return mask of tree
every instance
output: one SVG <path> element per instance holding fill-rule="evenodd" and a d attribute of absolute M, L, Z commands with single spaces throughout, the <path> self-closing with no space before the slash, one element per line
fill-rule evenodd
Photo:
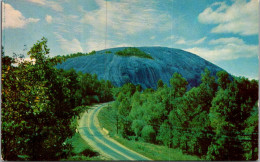
<path fill-rule="evenodd" d="M 240 160 L 245 159 L 245 152 L 243 144 L 243 130 L 245 130 L 248 121 L 250 121 L 250 117 L 252 114 L 253 108 L 257 100 L 256 95 L 257 97 L 258 91 L 258 86 L 256 81 L 250 81 L 244 78 L 234 78 L 234 81 L 228 85 L 228 86 L 225 90 L 221 88 L 217 93 L 216 97 L 212 100 L 212 106 L 210 109 L 210 121 L 216 135 L 213 140 L 215 140 L 210 147 L 208 153 L 207 158 L 214 160 Z"/>
<path fill-rule="evenodd" d="M 157 141 L 159 141 L 164 144 L 164 145 L 170 147 L 168 148 L 172 147 L 172 138 L 173 134 L 172 134 L 173 132 L 171 128 L 171 125 L 168 120 L 164 120 L 164 121 L 160 127 L 157 137 L 156 136 Z"/>
<path fill-rule="evenodd" d="M 3 84 L 2 95 L 3 93 L 2 114 L 2 145 L 3 153 L 2 155 L 5 160 L 58 160 L 67 155 L 63 150 L 70 146 L 64 143 L 64 141 L 73 134 L 70 125 L 72 117 L 77 115 L 74 110 L 75 103 L 73 101 L 75 90 L 74 88 L 77 88 L 77 84 L 74 84 L 75 78 L 75 72 L 72 71 L 67 73 L 52 66 L 60 60 L 51 59 L 48 57 L 49 51 L 47 44 L 47 39 L 43 37 L 43 39 L 34 44 L 32 48 L 29 50 L 28 55 L 36 62 L 28 61 L 20 62 L 16 68 L 11 65 L 12 61 L 5 61 L 4 70 L 5 70 L 2 76 Z"/>
<path fill-rule="evenodd" d="M 170 79 L 171 91 L 171 96 L 174 98 L 180 97 L 186 92 L 188 83 L 185 79 L 186 78 L 184 78 L 180 75 L 182 74 L 174 73 L 172 78 Z"/>
<path fill-rule="evenodd" d="M 172 104 L 173 108 L 169 116 L 169 121 L 171 125 L 171 128 L 174 133 L 172 139 L 174 147 L 181 147 L 184 151 L 202 156 L 207 153 L 207 149 L 211 142 L 211 138 L 213 134 L 212 130 L 211 130 L 209 117 L 208 115 L 209 109 L 211 106 L 211 102 L 215 94 L 214 89 L 216 89 L 215 78 L 211 76 L 210 77 L 210 73 L 206 68 L 205 73 L 203 73 L 201 77 L 202 83 L 197 87 L 192 88 L 191 90 L 187 92 L 181 97 L 175 98 L 177 99 L 172 100 Z"/>
<path fill-rule="evenodd" d="M 242 132 L 246 135 L 243 144 L 245 152 L 245 159 L 248 160 L 257 160 L 258 158 L 258 113 L 259 115 L 258 108 L 258 103 L 256 102 L 251 112 L 251 114 L 249 118 L 245 121 L 245 126 L 246 124 L 244 131 Z"/>
<path fill-rule="evenodd" d="M 129 99 L 131 98 L 125 97 L 127 98 L 123 98 L 118 107 L 119 126 L 119 130 L 121 130 L 120 134 L 124 137 L 127 138 L 129 136 L 133 135 L 133 133 L 131 129 L 131 122 L 128 117 L 131 110 L 130 100 Z"/>
<path fill-rule="evenodd" d="M 218 73 L 217 71 L 218 80 L 217 81 L 220 88 L 225 89 L 229 86 L 228 85 L 231 81 L 229 77 L 229 74 L 227 72 L 223 71 L 219 71 Z"/>
<path fill-rule="evenodd" d="M 148 125 L 145 125 L 143 128 L 141 133 L 142 135 L 143 140 L 147 142 L 152 142 L 153 143 L 155 141 L 155 137 L 156 135 L 154 130 L 152 126 Z"/>
<path fill-rule="evenodd" d="M 136 120 L 133 120 L 131 127 L 131 128 L 134 132 L 137 138 L 140 137 L 141 137 L 141 132 L 144 127 L 146 124 L 143 120 L 138 119 L 134 119 Z"/>

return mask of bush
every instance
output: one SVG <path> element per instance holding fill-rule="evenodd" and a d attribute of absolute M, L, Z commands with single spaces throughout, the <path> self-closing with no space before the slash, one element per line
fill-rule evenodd
<path fill-rule="evenodd" d="M 153 143 L 155 138 L 155 132 L 152 126 L 148 125 L 147 125 L 142 129 L 142 133 L 140 134 L 142 134 L 142 138 L 143 138 L 145 142 L 149 142 Z"/>

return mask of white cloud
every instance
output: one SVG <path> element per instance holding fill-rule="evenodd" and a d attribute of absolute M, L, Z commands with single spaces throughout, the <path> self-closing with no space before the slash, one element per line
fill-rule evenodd
<path fill-rule="evenodd" d="M 217 45 L 215 47 L 211 48 L 201 48 L 197 47 L 186 49 L 184 50 L 191 52 L 200 56 L 212 62 L 222 60 L 230 60 L 240 58 L 247 58 L 251 57 L 258 56 L 258 46 L 256 45 L 251 45 L 245 44 L 243 40 L 238 38 L 230 37 L 232 38 L 222 38 L 210 41 L 210 45 L 211 44 Z"/>
<path fill-rule="evenodd" d="M 111 46 L 107 44 L 106 46 L 105 41 L 106 40 L 100 40 L 102 41 L 98 40 L 91 39 L 93 40 L 89 40 L 86 42 L 87 48 L 87 52 L 90 52 L 94 50 L 97 51 L 102 50 L 108 48 L 107 45 L 109 46 Z"/>
<path fill-rule="evenodd" d="M 178 39 L 175 43 L 178 44 L 186 44 L 187 43 L 185 39 L 183 38 Z"/>
<path fill-rule="evenodd" d="M 232 33 L 244 35 L 253 35 L 258 34 L 258 6 L 259 1 L 257 0 L 249 0 L 251 1 L 243 0 L 237 0 L 230 6 L 229 6 L 224 2 L 219 2 L 213 3 L 210 7 L 206 8 L 203 12 L 199 14 L 198 18 L 201 23 L 208 24 L 217 24 L 217 26 L 212 29 L 211 32 L 214 33 Z"/>
<path fill-rule="evenodd" d="M 170 36 L 172 37 L 167 37 L 166 40 L 171 39 L 171 40 L 175 40 L 175 44 L 184 45 L 182 44 L 191 45 L 197 45 L 203 43 L 207 38 L 208 37 L 204 37 L 197 40 L 186 40 L 185 38 L 176 36 Z"/>
<path fill-rule="evenodd" d="M 113 47 L 133 47 L 133 45 L 126 43 L 122 43 L 124 44 L 118 44 Z M 136 45 L 135 47 L 137 47 Z"/>
<path fill-rule="evenodd" d="M 45 6 L 50 8 L 56 11 L 60 11 L 59 12 L 63 11 L 63 7 L 57 2 L 49 0 L 26 0 L 32 3 L 34 3 L 41 6 Z"/>
<path fill-rule="evenodd" d="M 27 19 L 26 20 L 26 24 L 29 23 L 37 23 L 40 19 L 33 18 L 29 18 Z"/>
<path fill-rule="evenodd" d="M 214 44 L 212 45 L 217 44 L 217 45 L 220 44 L 238 44 L 236 45 L 242 44 L 243 46 L 244 42 L 242 39 L 241 39 L 234 37 L 230 37 L 228 38 L 221 38 L 214 40 L 212 40 L 208 43 L 210 44 Z"/>
<path fill-rule="evenodd" d="M 41 19 L 31 18 L 25 18 L 20 11 L 13 8 L 10 4 L 4 3 L 3 4 L 3 28 L 22 28 L 26 26 L 27 24 L 31 23 L 35 23 L 39 21 Z"/>
<path fill-rule="evenodd" d="M 207 38 L 208 37 L 204 37 L 192 43 L 195 44 L 200 44 L 204 42 Z"/>
<path fill-rule="evenodd" d="M 54 34 L 55 34 L 57 38 L 59 43 L 60 43 L 61 49 L 65 51 L 63 52 L 70 53 L 83 52 L 83 48 L 82 50 L 81 44 L 78 39 L 74 38 L 72 40 L 68 40 L 62 37 L 59 33 L 55 32 Z"/>
<path fill-rule="evenodd" d="M 30 2 L 35 3 L 41 5 L 45 5 L 46 3 L 46 1 L 44 0 L 27 0 Z"/>
<path fill-rule="evenodd" d="M 90 52 L 94 50 L 97 51 L 110 48 L 123 47 L 129 47 L 133 46 L 133 45 L 125 43 L 119 43 L 112 40 L 109 40 L 105 41 L 105 39 L 100 38 L 96 39 L 98 38 L 94 39 L 91 39 L 86 42 L 87 47 L 87 51 Z"/>
<path fill-rule="evenodd" d="M 173 35 L 166 37 L 165 40 L 171 40 L 175 39 L 175 36 Z"/>
<path fill-rule="evenodd" d="M 50 23 L 48 24 L 52 23 L 53 18 L 52 17 L 51 15 L 46 15 L 45 19 L 47 23 Z"/>
<path fill-rule="evenodd" d="M 119 2 L 117 1 L 95 0 L 99 8 L 93 11 L 84 11 L 82 7 L 78 9 L 85 15 L 81 20 L 82 23 L 88 24 L 95 28 L 96 32 L 101 33 L 99 32 L 105 33 L 106 28 L 106 24 L 110 32 L 116 32 L 119 36 L 122 32 L 124 35 L 129 34 L 135 34 L 142 31 L 147 30 L 158 30 L 162 31 L 171 29 L 172 25 L 168 23 L 173 21 L 170 16 L 163 13 L 159 12 L 154 9 L 155 5 L 155 2 L 148 1 L 144 1 L 132 0 L 131 2 L 127 0 L 123 0 Z M 106 15 L 107 12 L 107 17 Z"/>
<path fill-rule="evenodd" d="M 150 39 L 153 40 L 157 37 L 154 36 L 151 36 Z"/>
<path fill-rule="evenodd" d="M 55 18 L 55 26 L 57 29 L 57 31 L 65 33 L 82 33 L 84 28 L 83 28 L 82 24 L 80 24 L 79 20 L 79 16 L 75 15 L 66 15 L 62 13 L 60 14 L 56 17 Z"/>

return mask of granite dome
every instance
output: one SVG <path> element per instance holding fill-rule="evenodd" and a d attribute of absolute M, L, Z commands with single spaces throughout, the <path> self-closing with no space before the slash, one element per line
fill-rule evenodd
<path fill-rule="evenodd" d="M 61 64 L 57 65 L 57 68 L 60 68 L 66 70 L 73 68 L 78 71 L 85 73 L 97 74 L 99 79 L 109 80 L 116 86 L 121 86 L 125 83 L 130 82 L 136 85 L 139 84 L 144 88 L 156 88 L 157 82 L 161 78 L 165 84 L 166 82 L 169 86 L 169 81 L 175 71 L 179 73 L 189 82 L 189 88 L 196 86 L 200 84 L 200 79 L 201 73 L 203 73 L 205 68 L 208 68 L 211 72 L 211 74 L 216 75 L 217 71 L 224 70 L 217 66 L 194 54 L 178 49 L 163 47 L 137 47 L 141 50 L 153 57 L 153 59 L 142 58 L 134 56 L 119 56 L 114 53 L 128 47 L 121 47 L 119 48 L 113 48 L 105 50 L 97 51 L 96 54 L 87 56 L 82 56 L 68 59 Z"/>

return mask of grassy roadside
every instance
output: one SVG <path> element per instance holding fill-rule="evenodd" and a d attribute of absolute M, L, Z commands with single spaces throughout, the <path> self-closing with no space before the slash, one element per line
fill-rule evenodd
<path fill-rule="evenodd" d="M 99 153 L 94 151 L 81 137 L 79 133 L 75 133 L 75 134 L 72 138 L 68 139 L 67 143 L 68 142 L 71 142 L 72 146 L 72 151 L 71 156 L 70 156 L 66 159 L 61 160 L 63 161 L 87 161 L 91 160 L 93 161 L 108 160 L 104 157 L 100 155 L 99 154 Z"/>
<path fill-rule="evenodd" d="M 75 133 L 71 138 L 66 141 L 66 142 L 71 143 L 72 147 L 71 155 L 66 159 L 62 159 L 62 161 L 95 161 L 112 160 L 107 158 L 101 155 L 97 152 L 93 150 L 89 144 L 81 137 L 79 133 Z M 78 124 L 78 120 L 76 118 L 73 122 L 73 124 Z"/>
<path fill-rule="evenodd" d="M 130 141 L 116 135 L 116 122 L 115 118 L 113 118 L 114 115 L 112 113 L 111 108 L 107 107 L 103 107 L 100 111 L 98 115 L 98 119 L 101 127 L 102 129 L 103 127 L 109 131 L 109 135 L 114 139 L 120 143 L 126 146 L 132 150 L 137 152 L 151 159 L 156 160 L 201 160 L 197 157 L 191 155 L 183 154 L 181 150 L 169 148 L 165 146 L 157 145 L 152 144 L 143 142 L 135 141 Z"/>

